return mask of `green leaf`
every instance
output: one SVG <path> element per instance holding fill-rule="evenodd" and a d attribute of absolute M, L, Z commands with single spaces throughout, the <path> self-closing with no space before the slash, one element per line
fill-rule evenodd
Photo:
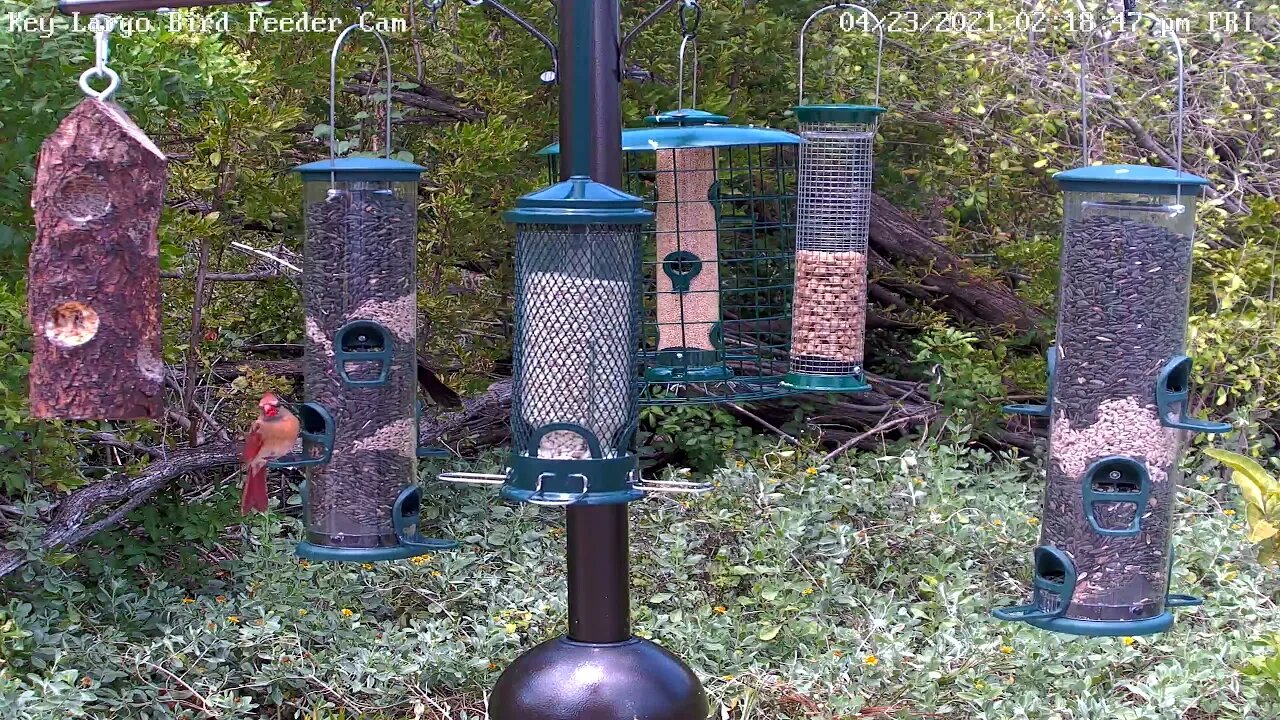
<path fill-rule="evenodd" d="M 1280 494 L 1280 484 L 1264 468 L 1251 458 L 1235 453 L 1215 448 L 1205 449 L 1205 453 L 1233 470 L 1232 479 L 1240 489 L 1245 500 L 1250 505 L 1266 511 L 1268 498 Z"/>
<path fill-rule="evenodd" d="M 1265 519 L 1261 519 L 1256 523 L 1252 525 L 1248 540 L 1255 544 L 1276 536 L 1280 530 Z"/>
<path fill-rule="evenodd" d="M 763 641 L 772 641 L 779 633 L 782 627 L 774 625 L 763 630 L 756 636 Z"/>

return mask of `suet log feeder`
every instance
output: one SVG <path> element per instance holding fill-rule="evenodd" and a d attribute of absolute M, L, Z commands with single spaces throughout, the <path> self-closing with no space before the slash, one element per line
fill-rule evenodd
<path fill-rule="evenodd" d="M 302 457 L 279 460 L 275 465 L 308 467 L 309 477 L 304 490 L 306 536 L 297 553 L 312 559 L 362 561 L 403 558 L 454 545 L 450 542 L 424 539 L 417 528 L 420 498 L 417 486 L 418 437 L 416 332 L 417 326 L 416 275 L 417 186 L 423 167 L 391 158 L 390 62 L 387 58 L 386 157 L 336 157 L 336 139 L 331 136 L 330 159 L 297 167 L 304 185 L 305 239 L 303 289 L 305 316 L 304 382 L 308 401 L 299 408 L 304 432 Z M 349 33 L 362 27 L 356 24 L 344 30 L 335 44 L 333 59 Z M 335 126 L 331 85 L 331 127 Z M 385 52 L 385 40 L 374 31 Z"/>
<path fill-rule="evenodd" d="M 163 416 L 164 372 L 160 318 L 160 280 L 158 228 L 167 178 L 166 158 L 160 150 L 111 98 L 120 78 L 107 64 L 111 18 L 98 14 L 89 26 L 95 29 L 96 64 L 82 74 L 79 85 L 87 97 L 75 107 L 41 146 L 32 196 L 36 234 L 29 257 L 28 308 L 33 335 L 33 354 L 29 375 L 30 414 L 37 419 L 92 420 L 158 419 Z M 97 92 L 88 83 L 91 78 L 107 78 L 107 88 Z"/>
<path fill-rule="evenodd" d="M 1050 440 L 1042 533 L 1035 555 L 1032 603 L 996 612 L 1001 619 L 1024 621 L 1048 630 L 1081 635 L 1138 635 L 1165 631 L 1174 621 L 1169 609 L 1199 603 L 1195 598 L 1169 593 L 1173 512 L 1180 454 L 1188 432 L 1226 432 L 1231 425 L 1187 418 L 1191 363 L 1185 354 L 1196 201 L 1207 181 L 1180 171 L 1181 129 L 1178 125 L 1179 169 L 1129 165 L 1088 165 L 1058 174 L 1055 178 L 1064 194 L 1065 219 L 1056 343 L 1051 350 L 1049 400 L 1044 406 L 1012 406 L 1011 412 L 1050 417 Z"/>
<path fill-rule="evenodd" d="M 800 105 L 794 109 L 804 143 L 800 148 L 793 313 L 789 370 L 783 386 L 798 391 L 862 391 L 870 388 L 865 379 L 864 358 L 867 293 L 867 258 L 873 172 L 873 143 L 882 109 L 878 105 L 883 25 L 870 10 L 840 2 L 817 11 L 803 24 L 799 44 L 799 83 Z M 856 9 L 868 16 L 879 30 L 875 86 L 876 105 L 828 104 L 805 104 L 804 85 L 805 34 L 812 22 L 825 12 L 837 9 Z"/>

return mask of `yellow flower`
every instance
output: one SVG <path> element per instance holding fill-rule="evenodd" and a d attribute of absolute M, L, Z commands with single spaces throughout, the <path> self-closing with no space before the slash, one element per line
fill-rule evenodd
<path fill-rule="evenodd" d="M 813 588 L 809 587 L 806 587 L 802 592 L 803 595 L 810 595 L 814 593 Z"/>
<path fill-rule="evenodd" d="M 815 476 L 818 472 L 817 468 L 811 466 L 806 469 L 806 474 L 810 476 Z"/>
<path fill-rule="evenodd" d="M 1239 523 L 1234 523 L 1230 526 L 1232 530 L 1241 530 L 1243 526 Z"/>
<path fill-rule="evenodd" d="M 746 464 L 744 461 L 740 460 L 736 462 L 736 466 L 739 468 L 744 468 Z"/>
<path fill-rule="evenodd" d="M 974 685 L 976 689 L 981 690 L 985 688 L 985 684 L 981 681 L 975 681 Z"/>
<path fill-rule="evenodd" d="M 1236 511 L 1233 509 L 1228 508 L 1223 511 L 1224 515 L 1228 516 L 1228 517 L 1236 515 Z"/>
<path fill-rule="evenodd" d="M 1027 523 L 1033 526 L 1038 525 L 1040 521 L 1037 517 L 1027 517 Z"/>
<path fill-rule="evenodd" d="M 726 682 L 731 682 L 734 680 L 734 676 L 730 675 L 726 675 L 721 677 L 721 679 Z"/>
<path fill-rule="evenodd" d="M 492 671 L 497 669 L 498 665 L 494 663 L 489 663 L 488 666 L 488 670 Z"/>
<path fill-rule="evenodd" d="M 431 572 L 432 577 L 439 577 L 443 574 L 440 571 L 436 570 Z"/>
<path fill-rule="evenodd" d="M 1134 644 L 1135 640 L 1133 637 L 1125 637 L 1122 639 L 1123 645 L 1130 646 Z"/>
<path fill-rule="evenodd" d="M 1001 519 L 997 518 L 992 520 L 992 524 L 995 526 L 1000 526 L 1004 523 Z"/>
<path fill-rule="evenodd" d="M 411 558 L 411 563 L 417 566 L 420 566 L 430 561 L 431 557 L 430 555 L 422 555 Z"/>
<path fill-rule="evenodd" d="M 353 611 L 347 608 L 341 609 L 341 614 L 345 617 L 351 617 L 355 614 Z"/>
<path fill-rule="evenodd" d="M 234 615 L 229 615 L 231 616 L 227 616 L 226 621 L 231 624 L 238 624 L 240 621 L 239 617 Z"/>
<path fill-rule="evenodd" d="M 869 666 L 876 666 L 879 662 L 879 658 L 874 655 L 867 655 L 864 659 L 864 663 Z"/>
<path fill-rule="evenodd" d="M 514 623 L 508 623 L 505 627 L 507 634 L 514 634 L 517 630 L 517 625 Z"/>
<path fill-rule="evenodd" d="M 304 616 L 308 614 L 308 610 L 304 609 L 299 609 L 298 612 L 299 616 Z"/>
<path fill-rule="evenodd" d="M 374 566 L 370 563 L 362 563 L 361 567 L 365 570 L 372 570 Z"/>
<path fill-rule="evenodd" d="M 305 569 L 310 567 L 311 563 L 307 560 L 303 559 L 299 563 L 301 567 Z"/>
<path fill-rule="evenodd" d="M 723 614 L 727 612 L 727 608 L 724 606 L 715 606 L 713 609 L 715 613 L 719 614 Z"/>
<path fill-rule="evenodd" d="M 226 601 L 226 597 L 221 595 L 219 595 L 215 597 L 215 601 L 220 604 L 225 603 Z"/>
<path fill-rule="evenodd" d="M 192 598 L 186 597 L 180 601 L 184 604 L 191 604 L 195 602 L 196 601 Z"/>
<path fill-rule="evenodd" d="M 844 654 L 843 651 L 839 650 L 835 650 L 834 652 L 833 650 L 833 655 L 838 658 L 842 658 Z"/>
<path fill-rule="evenodd" d="M 1007 655 L 1014 653 L 1014 648 L 1008 645 L 1004 645 L 1000 647 L 1000 652 Z"/>

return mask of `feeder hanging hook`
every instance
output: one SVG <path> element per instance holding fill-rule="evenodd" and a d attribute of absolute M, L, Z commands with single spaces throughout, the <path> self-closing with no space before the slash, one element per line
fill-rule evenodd
<path fill-rule="evenodd" d="M 424 0 L 425 6 L 429 13 L 429 23 L 432 31 L 439 31 L 439 12 L 444 7 L 446 0 Z"/>
<path fill-rule="evenodd" d="M 691 88 L 692 107 L 696 108 L 697 104 L 698 78 L 698 61 L 697 34 L 702 16 L 702 8 L 697 0 L 683 0 L 679 10 L 678 16 L 682 38 L 679 50 L 678 67 L 678 87 L 677 110 L 683 110 L 685 62 L 686 49 L 691 45 L 693 50 Z M 685 12 L 691 8 L 694 12 L 692 23 L 688 20 Z"/>
<path fill-rule="evenodd" d="M 85 95 L 91 98 L 107 102 L 119 86 L 119 75 L 108 66 L 109 52 L 109 35 L 115 24 L 115 20 L 110 16 L 103 14 L 97 14 L 91 19 L 90 26 L 94 29 L 95 37 L 95 65 L 82 73 L 79 78 L 79 85 Z M 90 78 L 108 77 L 108 86 L 100 92 L 93 89 L 89 83 Z"/>

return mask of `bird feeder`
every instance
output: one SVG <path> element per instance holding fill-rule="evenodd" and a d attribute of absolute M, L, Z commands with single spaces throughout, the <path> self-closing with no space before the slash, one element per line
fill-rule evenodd
<path fill-rule="evenodd" d="M 502 496 L 515 500 L 547 505 L 626 503 L 644 494 L 633 486 L 638 477 L 638 462 L 631 450 L 638 418 L 638 386 L 633 378 L 639 337 L 639 228 L 653 217 L 641 200 L 580 175 L 521 198 L 505 218 L 516 225 L 515 327 L 512 402 L 513 453 Z"/>
<path fill-rule="evenodd" d="M 158 229 L 167 178 L 166 156 L 110 98 L 120 79 L 107 64 L 111 18 L 97 14 L 90 25 L 95 31 L 97 63 L 82 74 L 79 85 L 86 96 L 41 146 L 32 196 L 36 234 L 29 258 L 28 305 L 34 345 L 29 377 L 31 415 L 41 419 L 92 420 L 160 419 L 163 415 L 164 370 L 160 318 L 161 305 Z M 88 84 L 91 78 L 107 78 L 107 86 L 99 92 Z"/>
<path fill-rule="evenodd" d="M 794 110 L 804 143 L 800 148 L 793 313 L 789 370 L 784 386 L 799 391 L 860 391 L 870 389 L 863 372 L 867 297 L 867 258 L 873 172 L 873 142 L 882 108 L 878 106 L 881 56 L 883 49 L 883 25 L 873 13 L 856 5 L 839 3 L 817 10 L 802 26 L 799 44 L 799 104 Z M 811 23 L 826 11 L 853 8 L 872 18 L 879 32 L 874 105 L 830 104 L 805 104 L 804 87 L 805 34 Z"/>
<path fill-rule="evenodd" d="M 1130 165 L 1086 165 L 1054 176 L 1064 194 L 1065 220 L 1056 342 L 1051 351 L 1049 398 L 1044 406 L 1011 406 L 1011 412 L 1050 417 L 1050 442 L 1041 539 L 1036 550 L 1031 604 L 996 612 L 1001 619 L 1026 621 L 1041 628 L 1078 635 L 1135 635 L 1162 632 L 1172 624 L 1171 608 L 1200 603 L 1195 598 L 1169 594 L 1173 510 L 1180 452 L 1188 432 L 1225 432 L 1232 426 L 1188 417 L 1190 362 L 1185 352 L 1196 201 L 1207 181 L 1181 171 L 1181 129 L 1178 125 L 1178 169 Z M 1181 51 L 1174 36 L 1181 78 Z"/>
<path fill-rule="evenodd" d="M 309 467 L 309 478 L 303 491 L 306 535 L 297 552 L 311 559 L 363 561 L 409 557 L 455 544 L 423 538 L 417 528 L 420 497 L 417 490 L 416 263 L 417 183 L 424 168 L 391 158 L 391 78 L 388 58 L 385 157 L 336 157 L 336 138 L 330 138 L 330 159 L 296 167 L 304 185 L 305 240 L 303 286 L 305 317 L 304 383 L 308 400 L 299 414 L 303 427 L 303 456 L 279 460 L 276 465 Z M 353 25 L 340 34 L 333 50 L 333 64 L 346 37 L 361 25 Z M 336 70 L 331 64 L 330 127 L 335 127 L 333 88 Z M 385 40 L 373 31 L 386 55 Z"/>
<path fill-rule="evenodd" d="M 796 149 L 802 139 L 786 131 L 724 124 L 728 118 L 696 110 L 676 110 L 647 118 L 650 126 L 622 131 L 624 190 L 645 199 L 654 219 L 641 228 L 643 288 L 643 312 L 640 366 L 643 403 L 708 402 L 786 395 L 780 383 L 784 375 L 789 304 L 793 270 Z M 558 144 L 541 151 L 551 156 L 553 173 Z"/>

